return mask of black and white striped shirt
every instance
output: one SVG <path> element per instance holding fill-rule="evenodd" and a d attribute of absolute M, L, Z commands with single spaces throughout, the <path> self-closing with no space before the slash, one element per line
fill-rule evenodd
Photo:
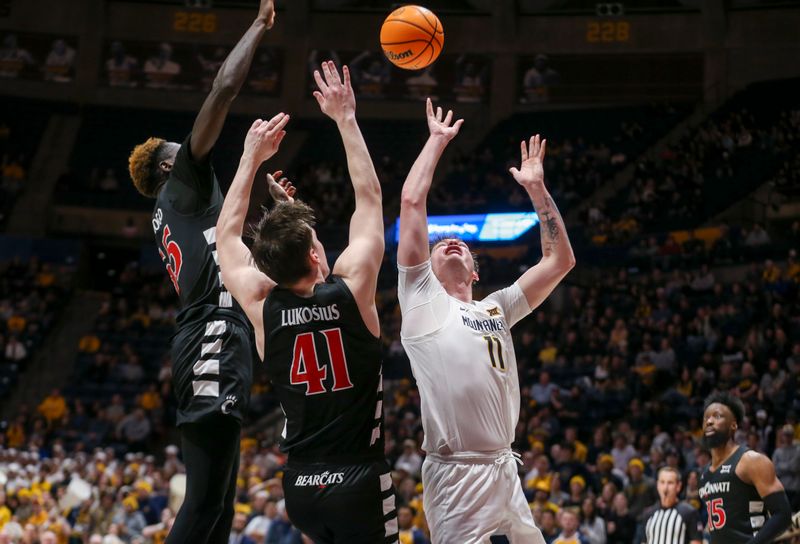
<path fill-rule="evenodd" d="M 699 527 L 697 510 L 687 503 L 681 502 L 670 508 L 664 508 L 658 505 L 648 515 L 644 524 L 644 538 L 643 543 L 650 544 L 688 544 L 693 541 L 701 541 L 702 539 Z"/>

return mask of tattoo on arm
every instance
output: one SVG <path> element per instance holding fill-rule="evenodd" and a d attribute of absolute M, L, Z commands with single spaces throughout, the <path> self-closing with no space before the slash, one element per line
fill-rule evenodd
<path fill-rule="evenodd" d="M 559 240 L 560 234 L 560 227 L 559 225 L 560 215 L 556 206 L 551 196 L 547 195 L 545 198 L 545 205 L 540 215 L 542 219 L 541 235 L 542 241 L 542 247 L 543 255 L 546 256 L 555 250 Z"/>

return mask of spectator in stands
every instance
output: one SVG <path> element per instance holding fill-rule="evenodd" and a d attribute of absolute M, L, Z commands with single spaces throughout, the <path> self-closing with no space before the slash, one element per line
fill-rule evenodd
<path fill-rule="evenodd" d="M 607 524 L 607 544 L 630 544 L 633 540 L 636 530 L 636 519 L 629 513 L 627 498 L 623 492 L 619 492 L 614 495 L 613 501 L 610 509 L 606 512 L 605 517 Z"/>
<path fill-rule="evenodd" d="M 433 100 L 438 100 L 438 96 L 436 93 L 438 82 L 434 73 L 434 65 L 429 65 L 405 80 L 409 98 L 421 100 L 425 100 L 429 97 Z"/>
<path fill-rule="evenodd" d="M 175 86 L 174 81 L 176 77 L 181 71 L 181 65 L 172 59 L 173 50 L 172 45 L 166 42 L 162 42 L 158 47 L 156 53 L 145 62 L 143 70 L 147 81 L 145 85 L 150 88 L 155 89 L 169 89 Z"/>
<path fill-rule="evenodd" d="M 412 508 L 408 506 L 400 506 L 397 513 L 399 532 L 399 540 L 400 544 L 431 544 L 423 531 L 418 527 L 414 525 L 414 519 L 417 515 L 416 511 Z"/>
<path fill-rule="evenodd" d="M 130 451 L 143 451 L 146 445 L 146 441 L 149 437 L 152 429 L 150 421 L 145 415 L 144 410 L 137 408 L 130 414 L 122 418 L 117 426 L 116 432 L 119 439 L 125 443 Z"/>
<path fill-rule="evenodd" d="M 644 462 L 639 458 L 629 460 L 628 467 L 629 482 L 625 488 L 624 491 L 629 504 L 629 510 L 632 516 L 638 520 L 639 516 L 643 513 L 644 509 L 655 503 L 658 498 L 656 487 L 653 478 L 644 475 L 645 466 Z"/>
<path fill-rule="evenodd" d="M 245 528 L 247 521 L 247 516 L 242 512 L 236 512 L 234 515 L 230 537 L 228 541 L 229 544 L 256 544 L 256 541 L 250 537 L 245 532 Z"/>
<path fill-rule="evenodd" d="M 20 363 L 24 361 L 28 358 L 28 350 L 25 344 L 21 342 L 16 334 L 11 334 L 6 342 L 4 353 L 6 360 L 13 362 Z"/>
<path fill-rule="evenodd" d="M 778 434 L 777 439 L 777 445 L 772 457 L 774 463 L 777 476 L 785 488 L 788 497 L 793 510 L 794 511 L 800 508 L 800 445 L 794 442 L 795 429 L 790 425 L 784 425 Z"/>
<path fill-rule="evenodd" d="M 760 223 L 756 223 L 750 231 L 745 237 L 744 241 L 744 245 L 753 248 L 758 248 L 770 244 L 771 240 L 769 235 Z"/>
<path fill-rule="evenodd" d="M 386 86 L 391 82 L 391 65 L 384 55 L 379 55 L 369 51 L 364 51 L 351 60 L 349 66 L 353 79 L 353 83 L 360 96 L 375 98 L 382 97 L 386 91 Z"/>
<path fill-rule="evenodd" d="M 560 81 L 560 74 L 550 67 L 548 57 L 543 54 L 539 54 L 535 57 L 533 65 L 525 73 L 523 77 L 523 102 L 535 103 L 540 102 L 546 102 L 549 96 L 548 91 L 549 87 L 557 85 Z"/>
<path fill-rule="evenodd" d="M 248 523 L 244 531 L 246 535 L 258 543 L 263 543 L 269 531 L 269 527 L 276 518 L 278 514 L 276 500 L 269 497 L 269 493 L 265 490 L 261 490 L 256 493 L 255 498 L 264 498 L 264 504 L 263 509 L 259 512 L 254 505 L 254 514 Z"/>
<path fill-rule="evenodd" d="M 546 543 L 551 544 L 559 534 L 559 528 L 556 521 L 556 513 L 548 508 L 540 511 L 538 519 L 535 520 L 542 533 Z"/>
<path fill-rule="evenodd" d="M 52 425 L 55 421 L 63 419 L 67 412 L 66 400 L 57 387 L 51 390 L 50 395 L 43 400 L 39 405 L 37 411 L 47 420 L 48 425 Z"/>
<path fill-rule="evenodd" d="M 561 532 L 552 542 L 552 544 L 588 544 L 587 541 L 579 531 L 579 516 L 575 509 L 571 508 L 563 509 L 559 514 L 559 524 L 561 528 Z"/>
<path fill-rule="evenodd" d="M 587 543 L 588 544 L 606 544 L 607 540 L 606 533 L 606 524 L 604 519 L 597 514 L 594 497 L 586 497 L 581 504 L 581 520 L 580 531 Z"/>
<path fill-rule="evenodd" d="M 397 470 L 402 470 L 414 478 L 419 478 L 423 460 L 417 449 L 417 443 L 412 439 L 406 439 L 403 443 L 403 453 L 398 457 L 394 467 Z"/>
<path fill-rule="evenodd" d="M 122 507 L 113 518 L 113 522 L 117 527 L 119 531 L 119 535 L 124 542 L 131 543 L 136 539 L 141 536 L 143 529 L 147 526 L 144 515 L 139 510 L 139 505 L 135 496 L 131 495 L 122 500 Z"/>
<path fill-rule="evenodd" d="M 3 41 L 3 45 L 0 49 L 0 77 L 7 78 L 17 78 L 24 68 L 34 64 L 34 60 L 31 54 L 25 49 L 21 48 L 18 44 L 18 40 L 16 34 L 7 34 Z"/>
<path fill-rule="evenodd" d="M 475 103 L 480 102 L 484 99 L 490 65 L 486 58 L 477 58 L 474 56 L 462 54 L 456 60 L 456 70 L 455 93 L 457 102 Z"/>
<path fill-rule="evenodd" d="M 20 155 L 13 157 L 8 154 L 4 154 L 0 166 L 0 171 L 2 174 L 2 184 L 3 188 L 13 194 L 18 193 L 21 189 L 26 176 L 26 172 L 24 166 L 24 157 Z"/>
<path fill-rule="evenodd" d="M 111 56 L 106 60 L 105 67 L 107 72 L 109 85 L 113 87 L 137 87 L 139 82 L 134 79 L 135 72 L 139 64 L 138 60 L 133 56 L 127 53 L 124 45 L 119 41 L 114 41 L 111 45 Z"/>
<path fill-rule="evenodd" d="M 44 80 L 63 83 L 72 81 L 72 73 L 75 57 L 75 50 L 67 44 L 65 40 L 59 38 L 53 42 L 52 47 L 45 60 L 44 65 Z"/>

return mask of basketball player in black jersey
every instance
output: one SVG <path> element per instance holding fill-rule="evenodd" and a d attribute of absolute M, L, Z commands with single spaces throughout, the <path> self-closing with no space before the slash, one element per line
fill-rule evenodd
<path fill-rule="evenodd" d="M 274 23 L 274 0 L 261 0 L 257 17 L 221 66 L 190 133 L 181 144 L 152 138 L 135 148 L 129 159 L 129 170 L 136 188 L 144 195 L 156 199 L 152 222 L 159 253 L 180 299 L 182 307 L 177 317 L 177 332 L 172 341 L 172 382 L 178 405 L 177 417 L 187 475 L 186 497 L 167 540 L 168 544 L 227 544 L 232 522 L 239 458 L 240 428 L 249 401 L 254 355 L 252 332 L 244 314 L 219 279 L 215 234 L 217 219 L 224 199 L 210 161 L 210 153 L 218 138 L 231 104 L 245 80 L 255 52 L 264 34 Z"/>
<path fill-rule="evenodd" d="M 768 457 L 739 445 L 734 441 L 734 435 L 744 416 L 744 407 L 740 399 L 727 393 L 714 393 L 705 401 L 703 445 L 711 451 L 712 458 L 711 463 L 702 474 L 699 493 L 708 511 L 707 527 L 711 544 L 765 544 L 771 542 L 785 531 L 790 525 L 791 510 L 785 490 L 776 476 L 774 465 Z"/>
<path fill-rule="evenodd" d="M 253 231 L 254 242 L 250 251 L 241 239 L 254 176 L 261 162 L 273 154 L 282 137 L 286 116 L 277 116 L 268 122 L 256 121 L 248 133 L 239 169 L 228 193 L 216 229 L 223 280 L 254 326 L 258 352 L 265 364 L 287 419 L 281 449 L 289 455 L 283 483 L 287 511 L 292 522 L 316 543 L 370 544 L 399 541 L 392 477 L 383 455 L 381 355 L 378 314 L 375 304 L 377 278 L 384 252 L 381 189 L 367 148 L 355 118 L 355 100 L 346 65 L 341 78 L 333 62 L 326 62 L 314 75 L 319 88 L 314 94 L 323 112 L 336 122 L 346 150 L 348 167 L 355 194 L 355 210 L 350 220 L 349 241 L 330 272 L 324 250 L 315 233 L 313 209 L 298 201 L 278 202 L 273 210 L 265 213 Z"/>

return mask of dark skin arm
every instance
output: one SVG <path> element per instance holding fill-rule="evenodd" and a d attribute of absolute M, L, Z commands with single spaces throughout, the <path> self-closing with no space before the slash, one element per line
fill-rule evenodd
<path fill-rule="evenodd" d="M 784 487 L 777 478 L 774 466 L 770 459 L 760 453 L 753 451 L 748 451 L 743 456 L 736 468 L 736 475 L 745 483 L 755 486 L 760 496 L 764 497 L 773 493 L 784 491 Z"/>
<path fill-rule="evenodd" d="M 191 147 L 192 157 L 199 162 L 206 158 L 217 141 L 232 103 L 242 87 L 250 68 L 256 50 L 265 32 L 273 26 L 275 17 L 274 0 L 261 0 L 259 11 L 255 20 L 227 57 L 216 75 L 211 91 L 204 102 L 196 119 L 192 130 Z"/>

